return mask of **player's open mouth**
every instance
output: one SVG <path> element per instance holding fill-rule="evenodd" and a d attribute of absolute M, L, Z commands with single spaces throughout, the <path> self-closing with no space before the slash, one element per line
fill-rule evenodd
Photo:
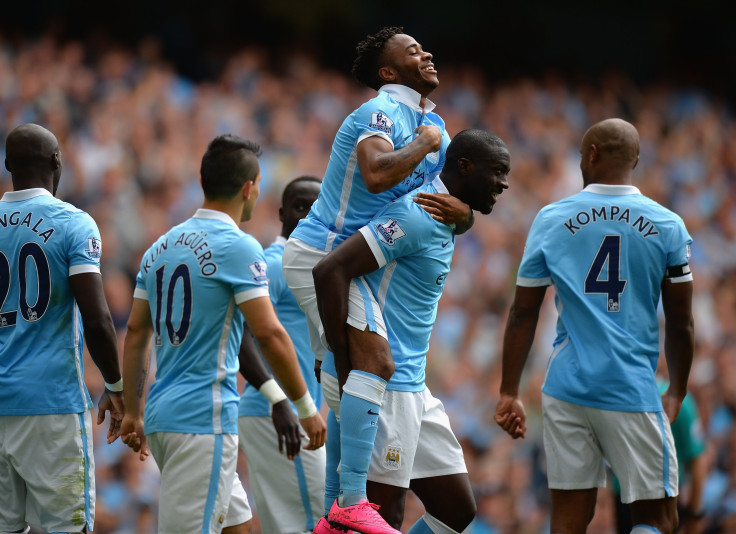
<path fill-rule="evenodd" d="M 421 68 L 421 70 L 427 72 L 435 73 L 437 72 L 435 69 L 433 64 L 431 64 L 427 66 Z"/>

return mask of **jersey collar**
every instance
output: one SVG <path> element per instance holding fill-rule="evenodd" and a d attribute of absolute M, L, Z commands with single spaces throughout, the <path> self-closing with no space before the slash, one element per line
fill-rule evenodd
<path fill-rule="evenodd" d="M 198 208 L 193 217 L 196 218 L 218 220 L 230 224 L 235 227 L 239 228 L 238 224 L 227 214 L 223 212 L 216 210 L 202 208 Z"/>
<path fill-rule="evenodd" d="M 438 193 L 449 194 L 449 192 L 439 175 L 435 177 L 431 183 L 434 186 Z"/>
<path fill-rule="evenodd" d="M 416 111 L 427 113 L 433 111 L 436 105 L 430 99 L 425 99 L 425 106 L 423 109 L 419 104 L 421 97 L 420 93 L 406 86 L 398 84 L 384 84 L 379 90 L 387 93 L 393 98 L 399 102 L 404 104 Z"/>
<path fill-rule="evenodd" d="M 641 194 L 639 189 L 637 187 L 629 185 L 614 185 L 593 183 L 584 188 L 585 191 L 597 194 L 608 195 L 624 195 Z"/>
<path fill-rule="evenodd" d="M 285 246 L 287 239 L 280 235 L 276 237 L 273 243 L 275 245 Z"/>
<path fill-rule="evenodd" d="M 32 188 L 15 191 L 5 192 L 1 200 L 5 202 L 12 202 L 26 200 L 40 196 L 54 196 L 46 188 Z"/>

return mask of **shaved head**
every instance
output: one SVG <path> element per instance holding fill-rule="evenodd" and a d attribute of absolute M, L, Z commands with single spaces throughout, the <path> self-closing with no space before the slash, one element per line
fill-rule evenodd
<path fill-rule="evenodd" d="M 599 122 L 594 125 L 584 134 L 583 141 L 584 145 L 596 145 L 602 156 L 606 156 L 612 159 L 618 160 L 623 164 L 629 163 L 633 164 L 639 156 L 639 135 L 635 127 L 630 123 L 618 118 L 612 118 Z"/>
<path fill-rule="evenodd" d="M 585 185 L 592 183 L 630 183 L 632 172 L 639 159 L 639 135 L 635 127 L 630 123 L 618 118 L 610 118 L 594 124 L 583 136 L 580 150 L 581 156 L 581 169 Z"/>
<path fill-rule="evenodd" d="M 36 124 L 28 123 L 17 127 L 8 134 L 5 147 L 6 151 L 5 167 L 12 175 L 15 190 L 36 187 L 44 187 L 55 193 L 61 173 L 61 164 L 59 144 L 54 134 L 45 128 Z"/>

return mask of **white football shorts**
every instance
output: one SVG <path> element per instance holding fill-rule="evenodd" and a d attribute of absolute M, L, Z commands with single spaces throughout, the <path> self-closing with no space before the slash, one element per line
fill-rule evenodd
<path fill-rule="evenodd" d="M 244 416 L 238 419 L 240 447 L 246 457 L 251 488 L 263 533 L 283 534 L 311 533 L 324 511 L 325 471 L 326 448 L 322 447 L 313 451 L 301 449 L 300 454 L 292 461 L 278 451 L 278 439 L 271 417 Z M 302 445 L 308 444 L 308 440 L 304 438 Z"/>
<path fill-rule="evenodd" d="M 242 524 L 252 519 L 253 514 L 249 503 L 247 494 L 236 471 L 233 482 L 233 487 L 230 502 L 224 523 L 223 524 L 223 529 L 229 527 Z"/>
<path fill-rule="evenodd" d="M 300 307 L 307 317 L 311 347 L 317 359 L 321 361 L 329 347 L 325 337 L 318 310 L 312 270 L 317 263 L 329 253 L 308 245 L 297 239 L 290 238 L 285 245 L 282 263 L 282 267 L 285 280 L 295 297 Z M 349 291 L 348 324 L 362 331 L 367 328 L 387 339 L 387 333 L 379 305 L 363 278 L 359 278 L 351 282 Z"/>
<path fill-rule="evenodd" d="M 159 534 L 179 534 L 183 532 L 205 532 L 219 534 L 223 528 L 233 491 L 238 449 L 238 437 L 234 434 L 194 434 L 163 432 L 155 432 L 147 436 L 150 450 L 161 472 L 158 529 Z"/>
<path fill-rule="evenodd" d="M 547 466 L 547 474 L 550 489 L 586 489 L 606 486 L 605 459 L 621 483 L 621 502 L 626 503 L 642 500 L 659 499 L 678 496 L 678 467 L 674 441 L 668 420 L 664 412 L 627 412 L 597 409 L 566 402 L 543 393 L 543 435 Z"/>
<path fill-rule="evenodd" d="M 91 414 L 88 410 L 83 413 L 18 416 L 0 416 L 0 513 L 0 531 L 16 531 L 26 529 L 26 512 L 27 506 L 36 515 L 40 525 L 46 532 L 81 532 L 86 525 L 89 530 L 93 529 L 95 510 L 95 486 Z"/>
<path fill-rule="evenodd" d="M 385 391 L 379 414 L 377 433 L 368 474 L 368 480 L 404 488 L 408 488 L 412 479 L 435 477 L 456 474 L 467 473 L 462 449 L 451 428 L 449 419 L 440 400 L 432 396 L 429 388 L 421 392 Z"/>

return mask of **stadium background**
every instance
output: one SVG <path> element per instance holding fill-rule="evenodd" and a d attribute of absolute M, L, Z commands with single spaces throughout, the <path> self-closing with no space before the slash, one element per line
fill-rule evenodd
<path fill-rule="evenodd" d="M 498 387 L 500 342 L 526 233 L 538 208 L 580 189 L 578 143 L 587 126 L 605 117 L 619 116 L 634 122 L 642 135 L 642 155 L 635 176 L 641 190 L 682 215 L 694 239 L 696 354 L 690 388 L 698 403 L 708 447 L 704 531 L 736 533 L 736 130 L 736 43 L 721 2 L 622 2 L 594 8 L 585 3 L 511 2 L 343 2 L 335 0 L 250 2 L 132 1 L 117 5 L 77 0 L 40 1 L 1 5 L 0 12 L 0 134 L 3 140 L 13 126 L 30 120 L 48 126 L 59 138 L 66 163 L 59 195 L 92 213 L 100 226 L 104 242 L 103 268 L 106 291 L 122 342 L 139 256 L 155 237 L 190 214 L 201 202 L 197 171 L 206 143 L 218 133 L 231 132 L 255 139 L 264 146 L 262 195 L 254 219 L 243 227 L 267 246 L 279 230 L 277 211 L 282 185 L 300 173 L 323 174 L 334 132 L 347 114 L 373 94 L 348 78 L 355 43 L 383 25 L 401 25 L 435 55 L 441 86 L 432 96 L 452 135 L 469 126 L 490 129 L 506 140 L 512 153 L 511 186 L 489 218 L 479 218 L 473 231 L 459 239 L 454 265 L 440 308 L 429 357 L 428 384 L 443 399 L 463 445 L 480 508 L 472 533 L 543 533 L 549 516 L 539 416 L 539 388 L 554 331 L 555 311 L 548 297 L 525 381 L 525 400 L 530 413 L 530 434 L 524 442 L 512 442 L 491 423 Z M 155 533 L 158 474 L 152 460 L 142 464 L 119 444 L 105 446 L 101 430 L 96 440 L 98 501 L 95 533 Z M 611 533 L 611 500 L 603 490 L 590 532 Z M 102 389 L 101 377 L 87 361 L 87 380 L 94 399 Z M 407 523 L 421 513 L 420 504 L 408 502 Z M 2 169 L 0 193 L 11 188 L 8 174 Z M 245 462 L 238 465 L 247 488 Z"/>

